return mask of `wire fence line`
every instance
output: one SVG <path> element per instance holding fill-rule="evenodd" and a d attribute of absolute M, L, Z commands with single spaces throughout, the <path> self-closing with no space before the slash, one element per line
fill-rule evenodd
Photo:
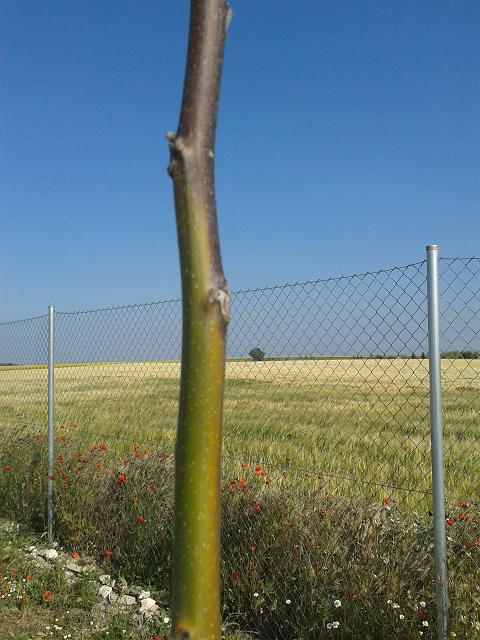
<path fill-rule="evenodd" d="M 317 638 L 330 631 L 328 613 L 314 620 L 305 610 L 319 608 L 314 591 L 325 590 L 325 566 L 334 580 L 339 566 L 353 584 L 355 570 L 343 554 L 347 534 L 352 545 L 350 557 L 363 558 L 366 539 L 383 549 L 378 531 L 367 533 L 369 522 L 389 523 L 398 537 L 413 535 L 410 526 L 426 532 L 422 550 L 428 581 L 435 578 L 430 544 L 432 498 L 431 479 L 427 290 L 426 260 L 404 266 L 362 274 L 239 291 L 232 294 L 232 320 L 229 327 L 226 369 L 223 488 L 227 500 L 237 502 L 249 517 L 236 521 L 232 530 L 225 524 L 224 599 L 230 611 L 241 612 L 247 629 L 266 638 L 296 637 L 299 631 L 279 603 L 296 594 L 303 607 L 296 614 L 304 638 Z M 70 473 L 85 474 L 86 465 L 93 465 L 96 483 L 109 466 L 152 485 L 147 473 L 152 455 L 170 470 L 176 425 L 181 348 L 181 301 L 167 301 L 55 314 L 55 416 L 56 468 L 54 484 L 57 534 L 76 539 L 69 518 L 75 511 L 67 486 Z M 458 600 L 462 583 L 479 581 L 480 532 L 477 515 L 480 484 L 480 258 L 439 258 L 439 274 L 446 501 L 449 563 L 454 567 L 451 591 Z M 48 315 L 0 325 L 0 438 L 5 446 L 33 433 L 38 444 L 37 463 L 46 464 L 44 445 L 47 405 Z M 276 542 L 263 540 L 256 523 L 263 513 L 276 514 L 275 527 L 299 506 L 329 533 L 320 553 L 307 521 L 298 534 L 303 543 L 287 540 L 279 530 Z M 264 585 L 264 595 L 248 605 L 241 568 L 246 566 Z M 113 546 L 126 516 L 125 504 L 111 502 L 109 545 Z M 394 564 L 390 577 L 395 585 L 400 579 L 400 561 L 391 550 L 381 553 Z M 300 570 L 295 543 L 309 556 L 309 579 Z M 79 525 L 98 530 L 95 508 Z M 254 567 L 251 548 L 261 549 L 261 540 L 268 549 Z M 154 510 L 155 492 L 146 493 L 144 507 Z M 8 465 L 8 446 L 2 447 L 2 463 Z M 225 521 L 236 517 L 227 503 Z M 420 617 L 414 622 L 424 634 Z M 326 521 L 333 513 L 337 522 Z"/>

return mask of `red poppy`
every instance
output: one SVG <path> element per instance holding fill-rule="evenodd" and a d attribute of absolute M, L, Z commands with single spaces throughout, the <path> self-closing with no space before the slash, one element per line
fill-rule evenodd
<path fill-rule="evenodd" d="M 147 490 L 150 492 L 155 492 L 156 490 L 156 485 L 152 483 L 151 483 L 147 485 Z"/>
<path fill-rule="evenodd" d="M 252 545 L 251 550 L 253 553 L 257 551 L 257 549 L 256 545 Z"/>
<path fill-rule="evenodd" d="M 31 581 L 32 579 L 32 575 L 27 575 L 26 578 L 27 581 Z"/>
<path fill-rule="evenodd" d="M 59 463 L 63 462 L 64 461 L 64 457 L 60 455 L 56 457 L 56 462 Z"/>
<path fill-rule="evenodd" d="M 108 550 L 107 550 L 103 552 L 103 555 L 105 559 L 111 559 L 113 555 L 113 552 Z"/>
<path fill-rule="evenodd" d="M 102 463 L 98 463 L 97 466 L 97 467 L 100 471 L 103 467 L 103 464 Z"/>
<path fill-rule="evenodd" d="M 479 539 L 475 541 L 475 544 L 478 549 L 480 549 L 480 539 Z"/>
<path fill-rule="evenodd" d="M 7 590 L 9 586 L 9 583 L 6 581 L 4 581 L 2 585 L 3 590 Z"/>
<path fill-rule="evenodd" d="M 262 466 L 259 465 L 255 466 L 255 472 L 257 472 L 257 473 L 261 471 L 261 467 Z"/>
<path fill-rule="evenodd" d="M 51 475 L 47 477 L 49 478 L 49 479 L 53 481 L 54 479 L 55 481 L 55 475 Z"/>
<path fill-rule="evenodd" d="M 80 554 L 77 552 L 72 552 L 71 555 L 72 559 L 76 559 L 80 557 Z"/>
<path fill-rule="evenodd" d="M 425 615 L 425 610 L 423 608 L 419 608 L 417 612 L 419 617 L 424 617 Z"/>
<path fill-rule="evenodd" d="M 235 570 L 232 570 L 232 576 L 236 585 L 239 585 L 240 583 L 240 576 L 237 570 L 233 569 Z"/>
<path fill-rule="evenodd" d="M 4 471 L 9 471 L 13 469 L 14 468 L 10 465 L 6 465 L 3 467 Z"/>
<path fill-rule="evenodd" d="M 460 507 L 464 509 L 468 509 L 469 505 L 470 504 L 466 501 L 461 501 L 460 503 Z"/>
<path fill-rule="evenodd" d="M 262 470 L 261 473 L 262 476 L 265 477 L 267 476 L 267 472 L 264 470 Z"/>
<path fill-rule="evenodd" d="M 137 518 L 138 522 L 142 523 L 145 522 L 145 517 L 142 513 L 141 515 L 138 515 Z"/>
<path fill-rule="evenodd" d="M 457 521 L 454 519 L 450 518 L 449 517 L 446 521 L 449 526 L 451 526 Z"/>
<path fill-rule="evenodd" d="M 352 599 L 354 595 L 352 591 L 347 591 L 346 594 L 347 598 Z"/>
<path fill-rule="evenodd" d="M 248 468 L 248 464 L 244 462 L 242 462 L 241 465 L 242 469 L 246 469 Z"/>
<path fill-rule="evenodd" d="M 473 544 L 467 541 L 466 542 L 465 540 L 464 545 L 467 550 L 470 550 L 473 546 Z"/>
<path fill-rule="evenodd" d="M 62 481 L 66 481 L 68 480 L 68 476 L 64 475 L 62 475 L 61 478 Z"/>
<path fill-rule="evenodd" d="M 50 591 L 45 591 L 43 595 L 44 599 L 47 600 L 52 596 L 52 592 Z"/>
<path fill-rule="evenodd" d="M 122 474 L 120 474 L 117 480 L 117 484 L 121 485 L 125 483 L 126 481 L 126 475 Z"/>
<path fill-rule="evenodd" d="M 255 504 L 254 502 L 253 508 L 252 506 L 254 512 L 257 513 L 259 513 L 261 510 L 261 506 L 257 501 Z"/>
<path fill-rule="evenodd" d="M 383 499 L 383 503 L 386 504 L 390 504 L 391 502 L 391 498 L 389 497 L 384 497 Z"/>
<path fill-rule="evenodd" d="M 469 519 L 469 515 L 465 513 L 461 513 L 459 516 L 459 520 L 464 521 L 468 521 Z"/>
<path fill-rule="evenodd" d="M 105 443 L 103 441 L 100 445 L 100 449 L 102 450 L 106 450 L 107 447 Z"/>

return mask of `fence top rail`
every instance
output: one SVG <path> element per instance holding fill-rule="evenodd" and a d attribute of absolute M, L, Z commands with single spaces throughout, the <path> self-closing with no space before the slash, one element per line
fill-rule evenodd
<path fill-rule="evenodd" d="M 37 320 L 44 319 L 46 320 L 48 318 L 48 314 L 42 314 L 44 315 L 40 315 L 32 317 L 16 320 L 6 321 L 0 322 L 0 327 L 3 326 L 14 325 L 22 323 L 25 323 Z"/>
<path fill-rule="evenodd" d="M 378 270 L 311 280 L 300 281 L 289 283 L 280 283 L 261 287 L 242 289 L 231 292 L 233 296 L 243 294 L 270 291 L 301 286 L 313 285 L 331 282 L 338 282 L 354 278 L 361 278 L 369 276 L 376 276 L 380 274 L 386 274 L 412 267 L 419 267 L 425 263 L 425 259 L 420 261 Z M 56 315 L 74 315 L 141 308 L 159 305 L 177 304 L 181 302 L 181 298 L 172 298 L 147 302 L 87 309 L 68 311 L 56 311 Z M 0 322 L 0 327 L 22 323 L 47 318 L 49 314 L 45 314 L 18 320 L 6 321 Z M 480 256 L 462 257 L 448 257 L 440 256 L 439 260 L 445 262 L 451 262 L 460 261 L 467 264 L 470 262 L 480 260 Z"/>
<path fill-rule="evenodd" d="M 233 296 L 241 294 L 269 291 L 288 288 L 326 283 L 331 282 L 339 282 L 354 278 L 360 278 L 382 274 L 387 274 L 396 271 L 404 270 L 411 267 L 419 267 L 425 263 L 425 259 L 420 261 L 378 270 L 352 274 L 287 283 L 270 285 L 261 287 L 242 289 L 231 292 Z M 182 302 L 180 298 L 172 298 L 147 302 L 87 309 L 82 310 L 64 311 L 60 311 L 56 310 L 56 315 L 73 315 L 140 308 L 158 305 L 164 305 Z M 21 320 L 0 322 L 0 327 L 5 325 L 18 323 L 39 318 L 46 318 L 48 314 L 37 316 L 38 317 Z"/>
<path fill-rule="evenodd" d="M 457 256 L 450 257 L 448 256 L 439 256 L 439 261 L 451 262 L 456 261 L 469 262 L 477 260 L 480 260 L 480 256 L 463 257 Z"/>

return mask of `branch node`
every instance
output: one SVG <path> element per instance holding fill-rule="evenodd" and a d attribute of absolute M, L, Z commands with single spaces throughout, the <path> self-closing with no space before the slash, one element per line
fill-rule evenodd
<path fill-rule="evenodd" d="M 214 288 L 216 289 L 211 289 L 208 295 L 208 303 L 211 304 L 219 303 L 221 313 L 224 320 L 228 323 L 231 318 L 231 310 L 230 301 L 231 295 L 229 290 L 224 288 Z"/>

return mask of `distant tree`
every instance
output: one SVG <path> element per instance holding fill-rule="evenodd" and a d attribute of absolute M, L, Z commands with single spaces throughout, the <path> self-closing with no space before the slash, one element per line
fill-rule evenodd
<path fill-rule="evenodd" d="M 422 351 L 421 356 L 422 359 L 425 359 L 426 355 L 425 357 L 425 352 Z"/>
<path fill-rule="evenodd" d="M 412 359 L 416 359 L 416 357 L 417 357 L 415 353 L 412 353 L 411 358 Z"/>
<path fill-rule="evenodd" d="M 257 361 L 263 361 L 265 358 L 265 352 L 258 347 L 254 347 L 256 348 L 252 348 L 249 352 L 250 357 L 254 360 Z"/>

